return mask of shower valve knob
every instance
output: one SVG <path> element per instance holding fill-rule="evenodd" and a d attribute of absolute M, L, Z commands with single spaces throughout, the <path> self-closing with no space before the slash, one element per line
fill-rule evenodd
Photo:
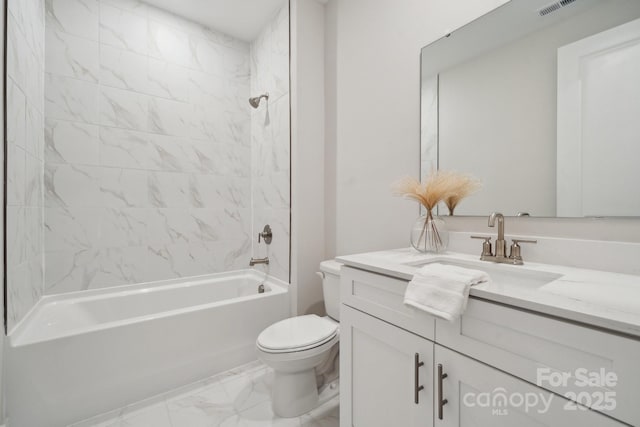
<path fill-rule="evenodd" d="M 267 224 L 266 226 L 265 224 L 263 231 L 258 233 L 258 243 L 260 243 L 262 238 L 264 240 L 265 244 L 269 245 L 271 243 L 272 239 L 272 232 L 271 227 Z"/>

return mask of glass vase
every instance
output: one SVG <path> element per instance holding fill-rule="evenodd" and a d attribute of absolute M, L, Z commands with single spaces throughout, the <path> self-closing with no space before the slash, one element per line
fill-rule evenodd
<path fill-rule="evenodd" d="M 411 243 L 412 247 L 421 252 L 430 253 L 439 253 L 443 252 L 447 249 L 449 242 L 449 233 L 443 220 L 437 217 L 433 217 L 432 212 L 428 213 L 418 218 L 414 224 L 411 231 Z"/>

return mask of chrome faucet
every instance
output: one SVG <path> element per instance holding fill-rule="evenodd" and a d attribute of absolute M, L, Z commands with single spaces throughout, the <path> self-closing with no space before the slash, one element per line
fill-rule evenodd
<path fill-rule="evenodd" d="M 495 227 L 496 219 L 498 224 L 498 235 L 495 243 L 496 245 L 495 255 L 493 254 L 491 241 L 491 237 L 479 236 L 471 236 L 471 238 L 480 239 L 484 239 L 482 252 L 480 260 L 500 263 L 506 263 L 516 265 L 523 265 L 523 260 L 521 254 L 521 248 L 519 243 L 537 243 L 537 240 L 512 239 L 509 256 L 506 256 L 506 242 L 504 236 L 504 217 L 502 213 L 494 212 L 489 216 L 488 223 L 488 227 Z"/>

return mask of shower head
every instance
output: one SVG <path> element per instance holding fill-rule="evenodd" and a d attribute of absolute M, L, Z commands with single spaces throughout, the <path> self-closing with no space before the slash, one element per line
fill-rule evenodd
<path fill-rule="evenodd" d="M 266 93 L 256 97 L 249 98 L 249 102 L 252 107 L 256 109 L 257 109 L 259 105 L 262 98 L 269 99 L 269 95 L 270 94 Z"/>

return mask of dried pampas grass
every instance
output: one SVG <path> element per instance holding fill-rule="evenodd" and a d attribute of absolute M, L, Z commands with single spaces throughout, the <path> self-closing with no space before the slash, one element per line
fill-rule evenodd
<path fill-rule="evenodd" d="M 423 205 L 427 212 L 424 222 L 420 227 L 417 239 L 412 233 L 412 245 L 417 249 L 423 252 L 432 251 L 438 252 L 446 248 L 446 243 L 433 217 L 433 210 L 439 202 L 444 202 L 449 209 L 449 214 L 453 215 L 454 209 L 462 199 L 476 191 L 480 186 L 479 181 L 467 175 L 451 171 L 433 171 L 423 183 L 412 177 L 404 177 L 393 184 L 393 194 L 417 201 Z"/>
<path fill-rule="evenodd" d="M 394 194 L 403 197 L 415 200 L 422 204 L 428 212 L 432 211 L 438 203 L 444 201 L 446 197 L 450 194 L 450 189 L 449 184 L 443 173 L 439 172 L 433 172 L 423 184 L 413 177 L 405 177 L 401 179 L 394 184 Z"/>
<path fill-rule="evenodd" d="M 480 181 L 473 177 L 455 172 L 450 172 L 451 191 L 443 200 L 449 210 L 449 215 L 453 215 L 456 207 L 461 200 L 477 191 L 481 186 Z"/>
<path fill-rule="evenodd" d="M 480 182 L 471 176 L 452 171 L 433 171 L 423 183 L 412 177 L 405 177 L 397 181 L 393 186 L 393 194 L 415 200 L 422 204 L 425 208 L 429 217 L 432 217 L 432 212 L 438 203 L 444 202 L 449 209 L 449 214 L 453 215 L 454 210 L 460 201 L 480 188 Z"/>

